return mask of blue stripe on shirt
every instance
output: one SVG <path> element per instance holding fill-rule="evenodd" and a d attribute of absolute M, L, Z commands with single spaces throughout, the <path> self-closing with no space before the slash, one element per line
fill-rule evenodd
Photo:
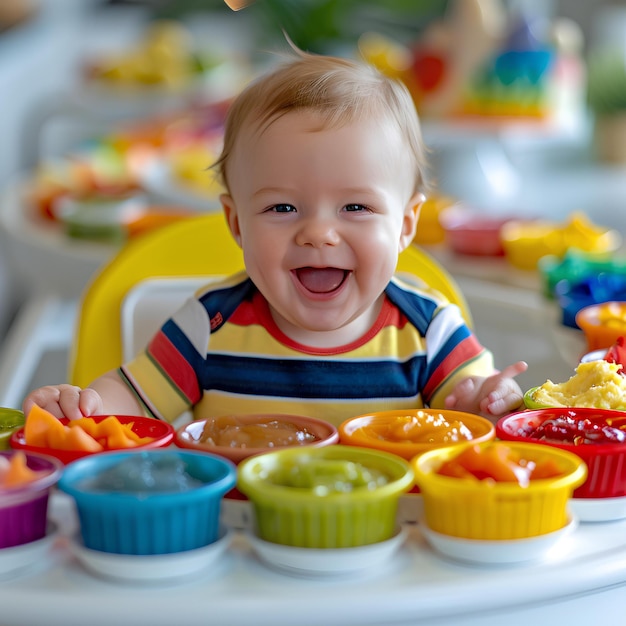
<path fill-rule="evenodd" d="M 277 397 L 336 399 L 348 398 L 414 397 L 419 388 L 417 378 L 420 371 L 424 369 L 425 355 L 413 357 L 404 363 L 392 360 L 369 362 L 365 361 L 333 360 L 314 361 L 303 359 L 278 359 L 212 354 L 203 371 L 201 383 L 205 389 L 218 389 L 229 393 Z"/>

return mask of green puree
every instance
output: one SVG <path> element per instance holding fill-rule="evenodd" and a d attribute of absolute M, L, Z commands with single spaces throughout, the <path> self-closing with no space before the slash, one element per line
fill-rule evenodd
<path fill-rule="evenodd" d="M 343 493 L 352 491 L 356 489 L 372 489 L 387 484 L 388 478 L 384 473 L 376 469 L 366 467 L 359 463 L 343 460 L 318 459 L 320 460 L 310 460 L 305 463 L 296 463 L 286 464 L 270 473 L 268 477 L 269 481 L 276 485 L 311 490 L 316 495 L 322 496 L 334 493 Z"/>
<path fill-rule="evenodd" d="M 16 409 L 4 408 L 0 408 L 0 449 L 8 449 L 10 437 L 14 430 L 23 426 L 25 422 L 25 417 L 23 412 Z"/>

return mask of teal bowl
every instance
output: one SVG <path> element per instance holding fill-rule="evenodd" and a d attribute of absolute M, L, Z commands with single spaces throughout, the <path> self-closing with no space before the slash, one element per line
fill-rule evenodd
<path fill-rule="evenodd" d="M 223 497 L 236 483 L 236 466 L 231 461 L 210 453 L 167 449 L 153 449 L 141 451 L 107 452 L 82 458 L 67 465 L 58 484 L 59 489 L 75 499 L 83 545 L 87 548 L 104 552 L 132 555 L 150 555 L 176 553 L 203 547 L 219 539 L 219 519 Z"/>

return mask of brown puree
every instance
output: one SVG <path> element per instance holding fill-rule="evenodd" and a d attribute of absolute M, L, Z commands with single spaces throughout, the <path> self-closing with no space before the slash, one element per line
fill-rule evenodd
<path fill-rule="evenodd" d="M 290 422 L 269 416 L 252 423 L 247 422 L 235 416 L 223 416 L 215 418 L 207 419 L 198 442 L 216 446 L 236 448 L 266 448 L 303 445 L 321 440 L 318 436 L 303 427 Z"/>

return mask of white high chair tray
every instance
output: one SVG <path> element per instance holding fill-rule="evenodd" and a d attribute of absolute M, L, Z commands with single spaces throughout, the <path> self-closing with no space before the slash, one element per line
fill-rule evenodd
<path fill-rule="evenodd" d="M 265 565 L 255 554 L 244 533 L 236 532 L 230 547 L 212 567 L 183 582 L 140 584 L 111 582 L 89 573 L 72 554 L 67 545 L 78 524 L 72 502 L 65 494 L 54 493 L 51 503 L 51 515 L 64 533 L 38 568 L 0 584 L 3 624 L 101 625 L 143 623 L 159 626 L 207 624 L 294 626 L 317 626 L 324 624 L 343 626 L 431 624 L 455 626 L 527 625 L 531 619 L 538 623 L 593 624 L 600 610 L 604 616 L 622 614 L 626 585 L 626 522 L 580 525 L 543 561 L 512 566 L 480 566 L 464 565 L 438 556 L 427 544 L 417 526 L 409 527 L 407 540 L 386 564 L 345 577 L 307 578 L 282 573 Z"/>

